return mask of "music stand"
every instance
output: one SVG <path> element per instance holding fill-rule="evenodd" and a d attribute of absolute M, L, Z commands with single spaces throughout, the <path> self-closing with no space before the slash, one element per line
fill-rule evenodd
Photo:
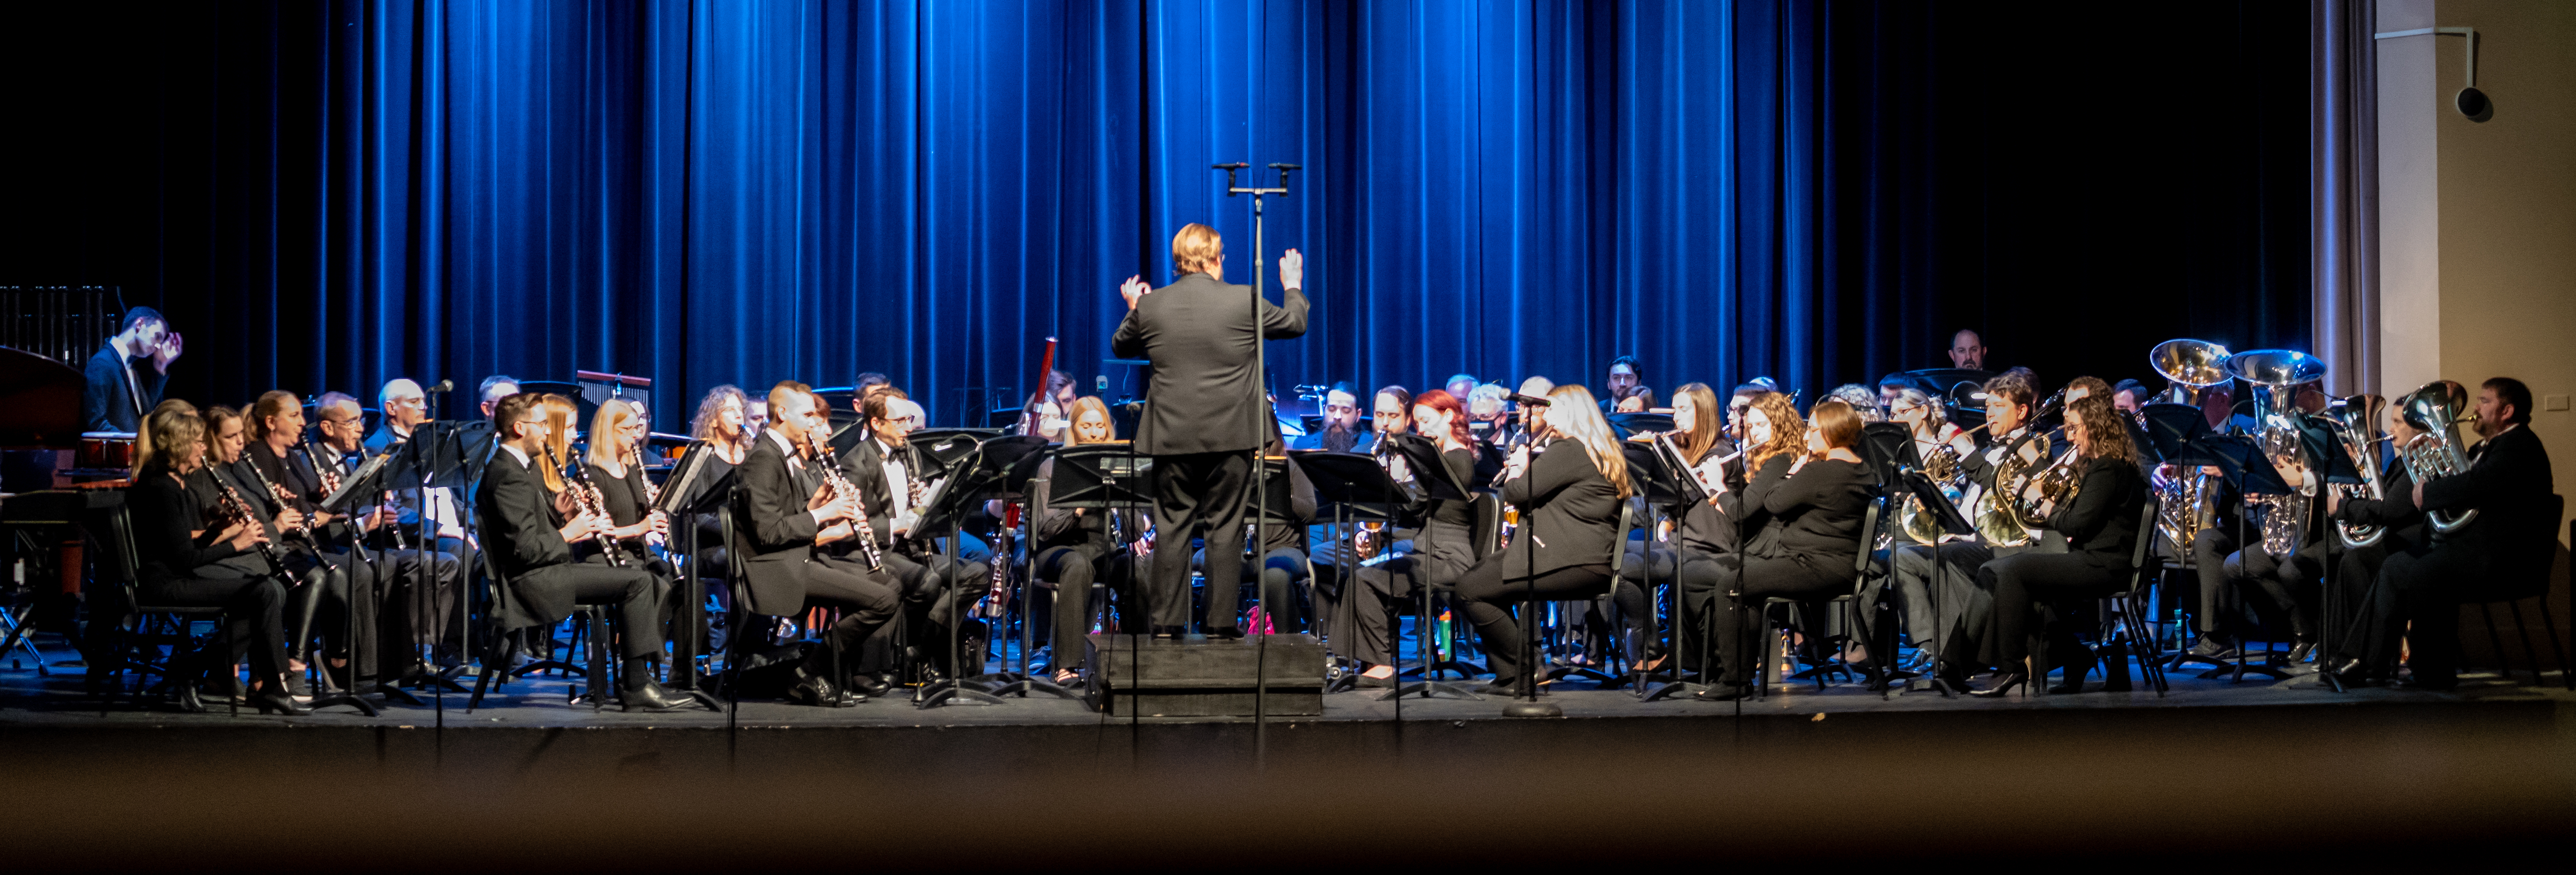
<path fill-rule="evenodd" d="M 934 452 L 955 453 L 960 440 L 975 444 L 975 457 L 956 456 L 949 470 L 964 473 L 950 478 L 945 485 L 958 484 L 958 489 L 943 490 L 942 497 L 953 496 L 953 513 L 961 517 L 992 499 L 1009 503 L 1026 502 L 1030 482 L 1054 445 L 1038 436 L 994 436 L 975 430 L 948 430 L 956 433 L 931 438 L 943 446 Z M 1028 669 L 1029 652 L 1033 645 L 1033 630 L 1027 608 L 1034 572 L 1033 566 L 1022 575 L 1017 592 L 1002 590 L 987 594 L 995 602 L 989 615 L 999 620 L 1009 615 L 1001 600 L 1016 598 L 1021 607 L 1021 640 L 1016 671 L 977 674 L 974 681 L 999 684 L 988 691 L 993 695 L 1025 694 L 1033 690 L 1075 700 L 1080 695 L 1051 682 L 1030 676 Z M 1001 527 L 992 555 L 996 577 L 1005 575 L 1011 559 L 1010 529 Z"/>
<path fill-rule="evenodd" d="M 1646 528 L 1648 534 L 1640 554 L 1644 567 L 1647 622 L 1654 623 L 1660 612 L 1656 610 L 1653 543 L 1666 507 L 1688 508 L 1693 502 L 1706 501 L 1709 492 L 1687 473 L 1691 467 L 1678 456 L 1668 437 L 1659 436 L 1648 442 L 1622 441 L 1622 450 L 1632 482 L 1647 507 Z M 1639 663 L 1631 663 L 1635 693 L 1640 701 L 1654 701 L 1684 692 L 1696 692 L 1699 687 L 1679 680 L 1680 624 L 1684 613 L 1680 605 L 1678 578 L 1682 559 L 1679 546 L 1674 548 L 1674 576 L 1666 582 L 1674 587 L 1670 649 L 1666 650 L 1673 670 L 1666 675 L 1674 680 L 1649 689 L 1652 674 Z"/>
<path fill-rule="evenodd" d="M 1890 491 L 1901 489 L 1936 516 L 1944 535 L 1970 535 L 1975 533 L 1974 526 L 1928 475 L 1911 465 L 1899 464 Z M 1931 547 L 1934 576 L 1928 594 L 1932 609 L 1934 628 L 1926 633 L 1932 636 L 1933 670 L 1925 677 L 1916 679 L 1925 687 L 1938 692 L 1945 698 L 1953 698 L 1956 693 L 1941 676 L 1939 668 L 1945 661 L 1947 640 L 1951 637 L 1941 620 L 1940 595 L 1946 584 L 1948 565 L 1939 555 L 1940 540 L 1937 536 Z M 1863 550 L 1875 546 L 1864 543 Z"/>
<path fill-rule="evenodd" d="M 1413 492 L 1422 500 L 1469 502 L 1475 493 L 1470 486 L 1453 480 L 1435 442 L 1417 434 L 1387 434 L 1381 436 L 1389 451 L 1403 458 L 1414 475 Z M 1440 670 L 1458 671 L 1464 678 L 1480 672 L 1482 668 L 1454 660 L 1443 660 L 1432 644 L 1434 631 L 1430 623 L 1432 592 L 1426 585 L 1422 597 L 1421 612 L 1417 619 L 1418 634 L 1423 635 L 1421 681 L 1410 684 L 1399 683 L 1396 689 L 1380 696 L 1380 701 L 1418 694 L 1426 698 L 1440 697 L 1482 699 L 1482 695 L 1436 680 Z"/>
<path fill-rule="evenodd" d="M 1303 472 L 1313 488 L 1317 517 L 1332 519 L 1331 530 L 1338 536 L 1355 523 L 1393 523 L 1401 516 L 1403 487 L 1393 481 L 1372 455 L 1357 452 L 1305 449 L 1288 450 L 1288 458 Z M 1355 552 L 1345 553 L 1345 568 L 1341 575 L 1344 593 L 1335 628 L 1340 635 L 1352 634 L 1353 586 L 1362 567 Z M 1356 682 L 1356 672 L 1338 677 L 1326 692 L 1337 692 Z M 1350 644 L 1346 639 L 1331 642 L 1337 648 Z"/>
<path fill-rule="evenodd" d="M 1648 411 L 1627 412 L 1607 414 L 1605 418 L 1619 440 L 1625 441 L 1638 433 L 1662 433 L 1674 431 L 1676 426 L 1673 414 Z"/>
<path fill-rule="evenodd" d="M 349 661 L 350 689 L 344 692 L 353 697 L 372 694 L 384 696 L 389 702 L 398 698 L 415 707 L 427 704 L 385 677 L 387 667 L 380 664 L 375 689 L 364 692 L 357 690 L 358 644 L 356 616 L 358 601 L 362 596 L 372 605 L 377 597 L 376 585 L 382 578 L 382 551 L 378 551 L 375 563 L 376 574 L 370 574 L 366 593 L 360 595 L 354 573 L 348 576 L 344 605 L 344 640 L 350 648 Z M 387 454 L 371 457 L 343 480 L 339 490 L 325 497 L 317 506 L 319 511 L 354 517 L 346 508 L 356 496 L 379 494 L 387 470 L 395 464 L 392 455 Z M 360 548 L 360 528 L 353 520 L 349 528 L 350 562 L 359 562 L 367 554 Z M 322 677 L 328 682 L 327 653 Z"/>
<path fill-rule="evenodd" d="M 910 538 L 921 540 L 949 537 L 953 573 L 954 545 L 961 520 L 985 499 L 1017 494 L 1026 484 L 1025 474 L 1014 484 L 1011 477 L 1025 459 L 1035 456 L 1048 445 L 1044 439 L 1031 436 L 980 440 L 974 434 L 954 434 L 935 437 L 933 453 L 946 455 L 939 462 L 924 462 L 925 469 L 939 464 L 947 475 L 927 495 Z M 962 628 L 972 616 L 971 603 L 953 608 L 957 612 L 951 619 L 950 678 L 916 690 L 914 706 L 924 709 L 951 704 L 1002 704 L 997 691 L 969 688 L 974 681 L 964 670 Z M 981 676 L 982 659 L 978 659 L 976 676 Z M 957 595 L 951 593 L 941 596 L 955 602 Z M 995 561 L 1006 561 L 1006 557 L 996 555 Z M 1026 678 L 1012 684 L 1026 685 Z"/>
<path fill-rule="evenodd" d="M 1112 510 L 1154 504 L 1149 479 L 1154 457 L 1136 453 L 1129 441 L 1064 446 L 1056 450 L 1049 488 L 1049 508 L 1074 508 Z M 1122 632 L 1130 641 L 1131 690 L 1142 679 L 1139 663 L 1143 633 Z M 1140 604 L 1137 611 L 1150 627 L 1150 605 Z M 1143 593 L 1152 588 L 1142 581 L 1130 582 L 1136 592 Z M 1102 703 L 1104 715 L 1114 704 L 1104 689 Z M 1145 575 L 1144 564 L 1148 557 L 1138 557 L 1137 574 Z M 1131 708 L 1131 723 L 1140 720 L 1141 709 Z"/>
<path fill-rule="evenodd" d="M 729 499 L 736 474 L 732 467 L 717 475 L 708 474 L 708 460 L 716 456 L 705 441 L 692 441 L 676 464 L 648 512 L 657 512 L 684 522 L 675 527 L 675 538 L 686 538 L 689 546 L 681 572 L 680 595 L 686 607 L 676 618 L 688 632 L 675 645 L 672 684 L 698 693 L 697 645 L 706 623 L 698 564 L 702 550 L 697 542 L 696 517 L 713 513 Z"/>

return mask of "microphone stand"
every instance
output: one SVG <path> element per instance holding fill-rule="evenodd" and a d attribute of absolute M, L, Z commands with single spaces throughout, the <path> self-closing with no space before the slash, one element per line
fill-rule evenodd
<path fill-rule="evenodd" d="M 1237 185 L 1236 172 L 1249 167 L 1248 162 L 1212 165 L 1226 173 L 1226 194 L 1230 197 L 1240 194 L 1252 194 L 1256 241 L 1252 257 L 1253 282 L 1247 304 L 1254 337 L 1254 445 L 1250 452 L 1250 468 L 1254 483 L 1251 498 L 1254 520 L 1250 541 L 1261 561 L 1256 566 L 1256 600 L 1265 623 L 1272 622 L 1266 587 L 1260 584 L 1260 570 L 1266 567 L 1265 518 L 1267 514 L 1265 462 L 1270 432 L 1275 427 L 1266 390 L 1266 342 L 1260 317 L 1266 283 L 1263 258 L 1266 248 L 1263 208 L 1265 195 L 1288 196 L 1288 175 L 1302 166 L 1277 162 L 1267 165 L 1278 172 L 1277 187 L 1244 187 Z M 1246 629 L 1246 634 L 1257 634 L 1255 688 L 1256 770 L 1266 769 L 1266 647 L 1268 634 Z M 1232 613 L 1237 607 L 1229 604 L 1224 609 Z"/>
<path fill-rule="evenodd" d="M 1522 517 L 1514 537 L 1523 549 L 1525 594 L 1523 620 L 1522 658 L 1517 670 L 1521 676 L 1512 680 L 1524 682 L 1526 699 L 1515 699 L 1504 706 L 1502 717 L 1563 717 L 1562 706 L 1538 701 L 1538 673 L 1535 664 L 1539 604 L 1535 597 L 1535 553 L 1534 520 L 1528 507 L 1516 505 Z M 1530 466 L 1534 468 L 1543 449 L 1541 440 L 1534 437 L 1529 446 L 1542 448 L 1531 453 Z M 1529 469 L 1523 469 L 1522 478 L 1530 475 Z M 1509 569 L 1507 560 L 1503 565 L 1507 573 Z"/>

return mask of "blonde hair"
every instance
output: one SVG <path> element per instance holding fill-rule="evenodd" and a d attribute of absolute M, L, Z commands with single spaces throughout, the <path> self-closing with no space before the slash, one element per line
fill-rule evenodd
<path fill-rule="evenodd" d="M 206 423 L 193 405 L 178 399 L 162 401 L 147 417 L 137 436 L 137 452 L 135 474 L 138 478 L 156 467 L 168 469 L 174 450 L 202 443 Z"/>
<path fill-rule="evenodd" d="M 1223 258 L 1221 237 L 1215 229 L 1201 223 L 1189 223 L 1174 235 L 1171 246 L 1175 277 L 1190 273 L 1213 273 Z"/>
<path fill-rule="evenodd" d="M 1072 426 L 1078 423 L 1083 414 L 1097 412 L 1108 426 L 1108 436 L 1100 442 L 1115 442 L 1117 438 L 1115 420 L 1105 402 L 1097 396 L 1083 396 L 1076 399 L 1068 409 L 1066 434 L 1064 444 L 1071 445 L 1085 443 L 1079 439 L 1079 429 Z"/>
<path fill-rule="evenodd" d="M 1598 409 L 1597 401 L 1584 386 L 1566 385 L 1550 390 L 1547 423 L 1550 428 L 1582 446 L 1596 469 L 1612 486 L 1623 501 L 1632 494 L 1622 449 L 1616 436 Z"/>
<path fill-rule="evenodd" d="M 642 410 L 624 399 L 609 399 L 600 404 L 594 415 L 589 433 L 589 440 L 585 456 L 588 464 L 604 467 L 612 460 L 621 465 L 641 464 L 642 458 L 641 448 L 625 446 L 620 429 L 628 420 L 642 418 Z"/>
<path fill-rule="evenodd" d="M 572 426 L 577 417 L 577 406 L 569 399 L 559 394 L 546 394 L 539 399 L 538 405 L 543 411 L 549 426 L 549 434 L 545 442 L 546 449 L 550 452 L 542 474 L 549 491 L 560 492 L 566 488 L 563 471 L 559 464 L 568 457 Z"/>
<path fill-rule="evenodd" d="M 1758 446 L 1749 448 L 1744 454 L 1747 476 L 1753 476 L 1773 456 L 1799 451 L 1803 448 L 1804 422 L 1785 393 L 1766 392 L 1753 396 L 1751 410 L 1763 413 L 1772 431 L 1770 440 Z"/>

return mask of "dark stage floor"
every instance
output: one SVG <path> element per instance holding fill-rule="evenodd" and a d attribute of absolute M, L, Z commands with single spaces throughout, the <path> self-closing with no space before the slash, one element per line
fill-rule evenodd
<path fill-rule="evenodd" d="M 11 862 L 44 867 L 131 868 L 185 859 L 202 868 L 454 869 L 512 863 L 658 869 L 751 864 L 867 866 L 1280 869 L 1382 863 L 1811 862 L 1842 858 L 1996 859 L 2389 865 L 2558 848 L 2576 831 L 2576 695 L 2474 675 L 2454 694 L 2315 690 L 2313 678 L 2235 683 L 2177 675 L 2172 695 L 2102 693 L 1989 701 L 1799 685 L 1743 708 L 1692 702 L 1638 703 L 1628 692 L 1568 688 L 1552 694 L 1566 720 L 1503 720 L 1500 701 L 1406 701 L 1402 716 L 1368 692 L 1328 695 L 1323 717 L 1271 722 L 1167 721 L 1131 726 L 1052 698 L 922 711 L 895 700 L 835 711 L 746 702 L 736 732 L 715 712 L 628 714 L 565 706 L 562 682 L 538 680 L 471 716 L 451 694 L 443 731 L 433 709 L 396 707 L 377 719 L 328 712 L 297 719 L 98 710 L 75 700 L 78 674 L 39 679 L 32 669 L 0 672 L 0 788 L 14 801 Z M 254 852 L 329 847 L 337 835 L 356 839 L 356 856 Z"/>

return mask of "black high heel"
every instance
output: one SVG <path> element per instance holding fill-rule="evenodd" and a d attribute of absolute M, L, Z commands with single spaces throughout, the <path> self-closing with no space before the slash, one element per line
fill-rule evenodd
<path fill-rule="evenodd" d="M 285 716 L 306 716 L 314 713 L 309 709 L 297 704 L 293 699 L 272 685 L 248 695 L 247 703 L 256 707 L 261 714 L 268 714 L 273 710 Z"/>
<path fill-rule="evenodd" d="M 1984 698 L 1999 698 L 2028 683 L 2031 676 L 2023 669 L 2012 669 L 1998 673 L 1992 686 L 1986 689 L 1971 691 L 1967 695 Z"/>

